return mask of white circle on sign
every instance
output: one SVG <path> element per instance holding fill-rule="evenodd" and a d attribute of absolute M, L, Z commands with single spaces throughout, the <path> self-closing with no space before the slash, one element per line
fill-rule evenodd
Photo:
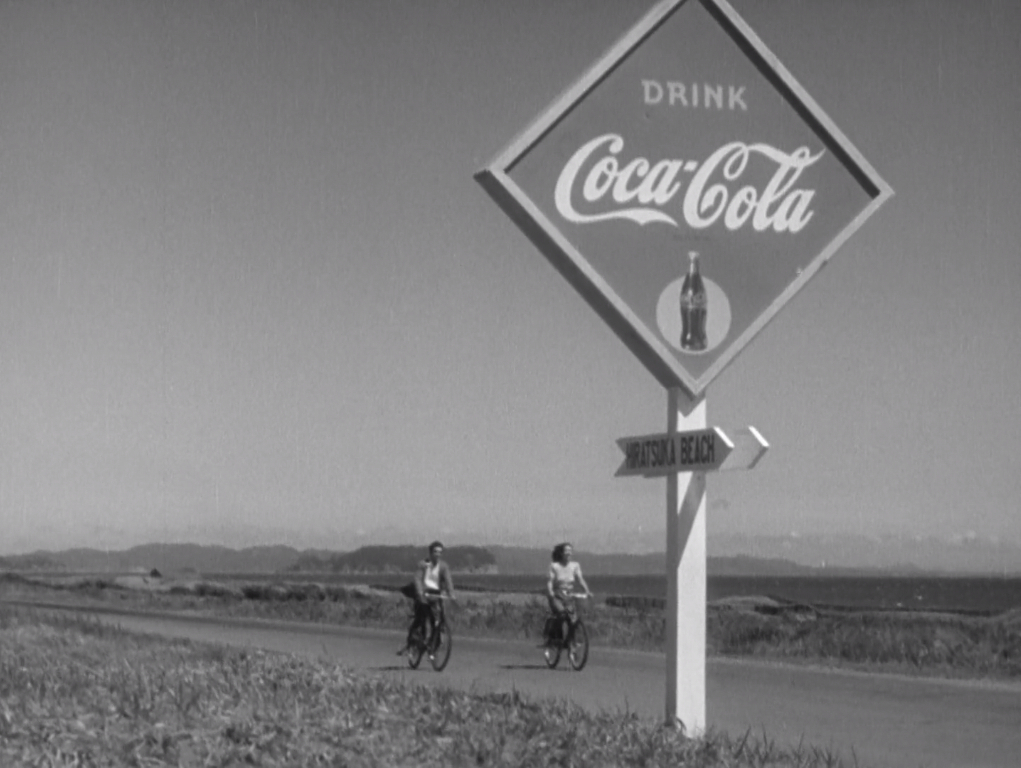
<path fill-rule="evenodd" d="M 705 350 L 697 351 L 682 349 L 680 344 L 682 327 L 680 308 L 680 296 L 684 277 L 667 284 L 659 298 L 656 315 L 658 328 L 665 341 L 674 349 L 688 355 L 704 354 L 719 345 L 728 335 L 732 319 L 730 304 L 724 292 L 713 280 L 703 277 L 706 292 L 707 306 L 706 326 L 707 346 Z"/>

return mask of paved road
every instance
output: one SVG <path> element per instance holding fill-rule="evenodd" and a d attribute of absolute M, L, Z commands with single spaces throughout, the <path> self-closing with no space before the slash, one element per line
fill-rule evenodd
<path fill-rule="evenodd" d="M 785 745 L 803 743 L 838 750 L 850 764 L 865 766 L 930 766 L 934 768 L 1021 768 L 1021 685 L 915 679 L 907 676 L 877 675 L 737 660 L 709 659 L 707 686 L 709 726 L 737 735 L 751 729 Z M 398 631 L 324 627 L 282 622 L 241 621 L 64 606 L 68 609 L 96 611 L 101 619 L 137 631 L 326 657 L 368 672 L 395 675 L 418 683 L 450 685 L 484 691 L 520 691 L 530 695 L 568 698 L 592 710 L 633 711 L 652 717 L 662 717 L 664 706 L 664 655 L 594 648 L 585 671 L 547 670 L 538 649 L 527 643 L 455 637 L 454 655 L 444 673 L 433 672 L 426 662 L 415 672 L 394 654 L 404 634 Z"/>

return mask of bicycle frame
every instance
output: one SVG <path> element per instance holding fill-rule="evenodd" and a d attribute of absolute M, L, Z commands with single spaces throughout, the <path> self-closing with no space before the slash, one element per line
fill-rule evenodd
<path fill-rule="evenodd" d="M 449 659 L 452 645 L 451 632 L 447 623 L 444 606 L 445 595 L 427 597 L 428 601 L 438 607 L 437 615 L 431 614 L 431 618 L 424 618 L 421 626 L 417 632 L 413 621 L 408 637 L 408 662 L 412 669 L 417 668 L 424 654 L 428 654 L 433 668 L 437 671 L 443 671 Z"/>
<path fill-rule="evenodd" d="M 543 650 L 548 668 L 556 668 L 563 650 L 567 651 L 572 668 L 579 672 L 585 665 L 588 657 L 588 633 L 583 621 L 575 609 L 573 621 L 570 610 L 548 614 L 543 633 Z M 576 609 L 576 600 L 586 599 L 589 595 L 579 594 L 571 594 L 563 597 L 571 599 L 572 605 Z"/>

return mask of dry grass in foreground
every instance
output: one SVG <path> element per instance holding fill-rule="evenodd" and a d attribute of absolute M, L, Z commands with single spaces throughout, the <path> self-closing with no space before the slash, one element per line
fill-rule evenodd
<path fill-rule="evenodd" d="M 696 741 L 630 714 L 593 714 L 563 702 L 531 701 L 518 695 L 479 695 L 406 683 L 396 678 L 359 676 L 333 663 L 131 634 L 84 619 L 0 605 L 0 766 L 308 766 L 589 766 L 816 767 L 844 765 L 834 753 L 805 747 L 785 751 L 766 739 L 712 734 Z"/>

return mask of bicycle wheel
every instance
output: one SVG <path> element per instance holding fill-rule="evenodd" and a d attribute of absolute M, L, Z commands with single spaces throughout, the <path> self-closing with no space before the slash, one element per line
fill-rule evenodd
<path fill-rule="evenodd" d="M 424 651 L 425 645 L 422 628 L 417 628 L 414 632 L 409 634 L 408 641 L 407 659 L 409 666 L 413 669 L 417 669 L 420 663 Z"/>
<path fill-rule="evenodd" d="M 575 627 L 573 640 L 568 651 L 568 658 L 571 665 L 574 670 L 578 671 L 582 670 L 587 662 L 589 649 L 589 645 L 587 631 L 583 622 L 579 619 Z"/>
<path fill-rule="evenodd" d="M 430 660 L 434 670 L 438 672 L 443 670 L 446 666 L 449 660 L 452 649 L 452 636 L 449 628 L 445 621 L 438 626 L 430 643 L 431 649 Z"/>
<path fill-rule="evenodd" d="M 552 669 L 558 665 L 560 658 L 562 647 L 563 627 L 552 623 L 547 626 L 551 630 L 545 634 L 545 645 L 543 651 L 544 656 L 547 666 Z"/>

